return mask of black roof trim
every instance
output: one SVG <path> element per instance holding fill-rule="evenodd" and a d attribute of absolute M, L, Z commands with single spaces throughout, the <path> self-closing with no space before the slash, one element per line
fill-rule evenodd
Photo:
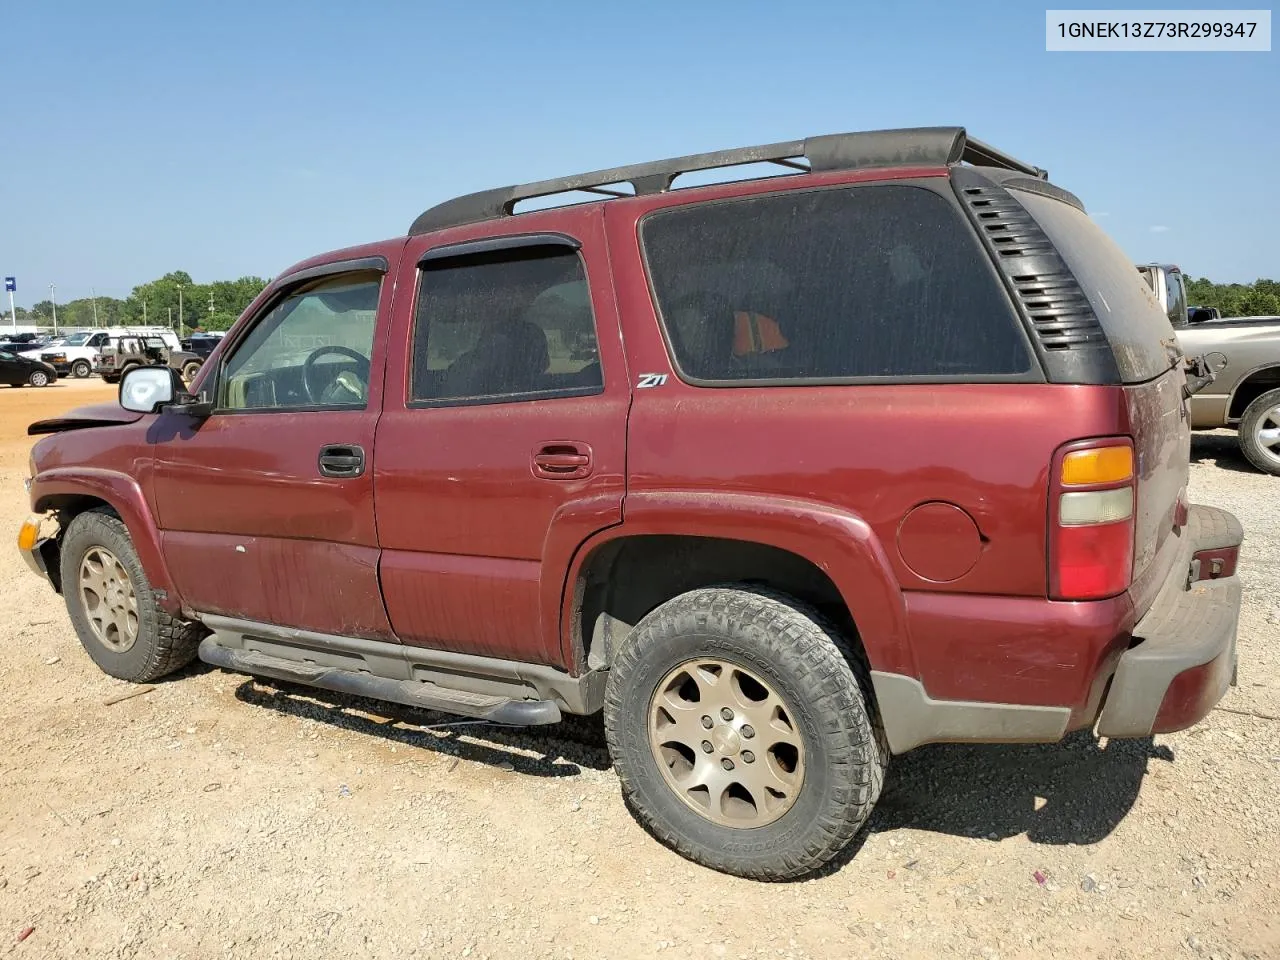
<path fill-rule="evenodd" d="M 1040 179 L 1047 179 L 1047 171 L 1016 159 L 980 141 L 969 138 L 963 127 L 925 127 L 819 136 L 806 139 L 712 152 L 613 168 L 583 174 L 487 190 L 455 198 L 425 210 L 410 226 L 409 235 L 418 235 L 446 228 L 512 215 L 517 202 L 544 196 L 576 191 L 598 192 L 613 197 L 620 192 L 600 190 L 611 185 L 629 183 L 637 195 L 667 192 L 677 176 L 689 172 L 756 163 L 770 163 L 804 172 L 926 164 L 951 165 L 961 163 L 1008 169 Z"/>
<path fill-rule="evenodd" d="M 535 233 L 502 236 L 444 245 L 427 250 L 418 260 L 419 265 L 433 261 L 456 258 L 531 247 L 561 247 L 576 250 L 581 248 L 581 242 L 564 234 L 552 233 Z"/>
<path fill-rule="evenodd" d="M 305 268 L 279 277 L 275 284 L 277 289 L 322 277 L 352 272 L 373 271 L 385 274 L 390 269 L 387 257 L 380 255 L 336 261 Z"/>

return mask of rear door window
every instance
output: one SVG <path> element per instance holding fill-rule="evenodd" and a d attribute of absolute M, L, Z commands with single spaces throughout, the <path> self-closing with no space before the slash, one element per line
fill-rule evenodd
<path fill-rule="evenodd" d="M 1006 294 L 966 221 L 947 199 L 921 186 L 882 184 L 785 193 L 682 207 L 653 214 L 644 220 L 641 233 L 654 294 L 678 370 L 691 382 L 776 381 L 838 382 L 851 379 L 955 378 L 973 380 L 1029 377 L 1033 365 L 1027 339 Z"/>
<path fill-rule="evenodd" d="M 415 327 L 411 403 L 463 404 L 519 401 L 590 395 L 603 391 L 603 381 L 591 302 L 583 260 L 577 249 L 551 244 L 427 262 L 421 272 Z"/>
<path fill-rule="evenodd" d="M 1064 202 L 1037 194 L 1019 190 L 1014 194 L 1049 237 L 1086 295 L 1110 343 L 1121 378 L 1126 383 L 1145 382 L 1163 374 L 1172 363 L 1164 341 L 1173 342 L 1174 334 L 1167 313 L 1152 288 L 1117 244 L 1083 211 Z"/>

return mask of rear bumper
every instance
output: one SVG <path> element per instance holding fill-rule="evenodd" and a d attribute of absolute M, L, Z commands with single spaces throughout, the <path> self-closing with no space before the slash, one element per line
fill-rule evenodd
<path fill-rule="evenodd" d="M 1234 680 L 1236 632 L 1242 593 L 1235 569 L 1243 531 L 1233 515 L 1211 507 L 1192 506 L 1185 525 L 1170 541 L 1157 569 L 1168 569 L 1164 580 L 1107 600 L 1070 603 L 1031 598 L 1008 598 L 938 593 L 911 593 L 906 596 L 914 654 L 921 673 L 917 677 L 871 670 L 873 688 L 892 753 L 897 754 L 929 742 L 1051 742 L 1074 730 L 1091 728 L 1108 737 L 1139 737 L 1176 731 L 1197 723 L 1214 707 Z"/>
<path fill-rule="evenodd" d="M 1202 720 L 1223 696 L 1236 675 L 1236 639 L 1242 588 L 1235 572 L 1237 551 L 1244 535 L 1233 515 L 1215 508 L 1193 506 L 1185 531 L 1185 547 L 1151 608 L 1133 628 L 1133 643 L 1121 656 L 1098 717 L 1097 733 L 1110 737 L 1139 737 L 1185 729 Z"/>

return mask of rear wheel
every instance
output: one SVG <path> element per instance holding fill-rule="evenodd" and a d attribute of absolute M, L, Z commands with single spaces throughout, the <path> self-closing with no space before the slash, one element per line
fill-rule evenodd
<path fill-rule="evenodd" d="M 870 813 L 882 787 L 888 753 L 874 713 L 866 669 L 838 631 L 813 610 L 792 599 L 744 586 L 698 589 L 675 598 L 649 614 L 632 633 L 610 667 L 605 706 L 605 730 L 625 796 L 638 816 L 659 839 L 686 857 L 718 870 L 754 879 L 785 880 L 810 874 L 832 860 L 849 844 Z"/>
<path fill-rule="evenodd" d="M 193 660 L 204 631 L 200 625 L 174 618 L 159 608 L 124 523 L 112 513 L 95 510 L 80 514 L 69 525 L 61 543 L 61 578 L 68 611 L 81 643 L 97 665 L 108 675 L 135 682 L 148 682 L 180 668 Z"/>
<path fill-rule="evenodd" d="M 91 367 L 88 361 L 82 359 L 74 362 L 71 367 L 71 376 L 78 379 L 87 378 L 91 372 Z"/>
<path fill-rule="evenodd" d="M 33 371 L 28 378 L 28 383 L 34 387 L 43 387 L 48 385 L 52 380 L 46 371 L 37 369 Z"/>
<path fill-rule="evenodd" d="M 1273 475 L 1280 475 L 1280 388 L 1262 394 L 1251 402 L 1244 412 L 1239 429 L 1240 446 L 1247 459 L 1258 469 Z"/>

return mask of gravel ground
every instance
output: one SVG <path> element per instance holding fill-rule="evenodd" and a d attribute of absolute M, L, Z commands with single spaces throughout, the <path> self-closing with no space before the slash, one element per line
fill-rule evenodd
<path fill-rule="evenodd" d="M 79 648 L 58 598 L 26 570 L 13 549 L 0 550 L 6 592 L 0 659 L 0 956 L 55 957 L 702 957 L 1245 958 L 1280 957 L 1280 893 L 1276 872 L 1280 823 L 1280 666 L 1273 641 L 1280 621 L 1280 481 L 1251 471 L 1227 433 L 1198 436 L 1191 479 L 1194 499 L 1231 509 L 1246 526 L 1239 688 L 1197 729 L 1151 741 L 1103 742 L 1084 734 L 1058 746 L 932 746 L 895 759 L 881 804 L 849 860 L 819 879 L 784 885 L 759 884 L 718 875 L 683 861 L 652 841 L 624 810 L 596 721 L 575 720 L 536 732 L 478 727 L 424 728 L 451 718 L 303 691 L 196 666 L 142 696 L 107 705 L 129 687 L 98 672 Z M 87 381 L 0 394 L 0 529 L 15 529 L 23 513 L 28 420 L 113 393 Z"/>

